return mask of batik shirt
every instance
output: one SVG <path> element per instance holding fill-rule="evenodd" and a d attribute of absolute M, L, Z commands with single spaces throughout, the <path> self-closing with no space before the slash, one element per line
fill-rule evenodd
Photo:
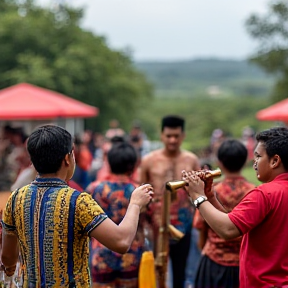
<path fill-rule="evenodd" d="M 236 238 L 231 240 L 225 240 L 221 238 L 208 226 L 208 231 L 207 240 L 202 252 L 204 254 L 217 263 L 221 265 L 228 266 L 239 266 L 239 255 L 242 238 L 242 236 Z M 242 199 L 245 195 L 255 187 L 255 185 L 249 182 L 242 176 L 236 177 L 227 177 L 221 182 L 214 184 L 213 190 L 221 204 L 225 207 L 226 211 L 231 211 Z M 201 229 L 206 223 L 200 214 L 198 209 L 196 215 L 195 213 L 194 226 Z"/>
<path fill-rule="evenodd" d="M 33 183 L 13 192 L 8 201 L 6 207 L 3 217 L 3 229 L 17 232 L 23 263 L 23 279 L 24 283 L 23 287 L 36 288 L 41 287 L 90 287 L 90 279 L 88 263 L 89 243 L 89 233 L 103 221 L 107 216 L 101 208 L 89 194 L 80 192 L 71 188 L 63 181 L 59 179 L 51 179 L 37 178 Z"/>
<path fill-rule="evenodd" d="M 90 266 L 93 282 L 105 283 L 114 281 L 117 278 L 130 279 L 137 278 L 139 266 L 142 254 L 144 250 L 144 244 L 143 223 L 145 214 L 142 214 L 136 235 L 128 252 L 123 255 L 117 253 L 110 250 L 94 239 L 91 239 L 90 256 Z M 101 206 L 110 219 L 119 224 L 123 219 L 128 207 L 131 195 L 135 188 L 135 183 L 128 177 L 111 174 L 110 173 L 108 181 L 97 181 L 91 184 L 87 187 L 87 191 L 92 194 L 92 196 Z"/>

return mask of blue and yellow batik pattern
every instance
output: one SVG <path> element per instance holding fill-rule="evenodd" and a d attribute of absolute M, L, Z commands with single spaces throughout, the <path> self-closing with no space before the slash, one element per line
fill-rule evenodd
<path fill-rule="evenodd" d="M 42 287 L 90 287 L 90 276 L 88 264 L 89 245 L 89 233 L 104 220 L 107 216 L 102 209 L 92 197 L 87 193 L 82 193 L 71 188 L 63 181 L 59 179 L 37 178 L 34 182 L 24 187 L 13 192 L 8 201 L 3 216 L 3 229 L 15 231 L 18 235 L 23 263 L 23 279 L 24 283 L 23 287 Z"/>

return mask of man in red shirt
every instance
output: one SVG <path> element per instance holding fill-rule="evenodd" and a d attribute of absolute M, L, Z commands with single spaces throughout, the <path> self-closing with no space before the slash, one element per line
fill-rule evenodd
<path fill-rule="evenodd" d="M 287 243 L 288 233 L 287 225 L 288 219 L 288 128 L 284 127 L 276 127 L 263 131 L 256 135 L 257 145 L 254 151 L 254 168 L 257 174 L 257 178 L 264 183 L 250 191 L 234 209 L 229 213 L 222 213 L 225 209 L 211 191 L 211 180 L 205 180 L 204 173 L 200 173 L 195 171 L 182 171 L 183 179 L 189 183 L 187 190 L 196 207 L 211 228 L 221 237 L 225 239 L 232 239 L 243 235 L 243 240 L 240 253 L 240 288 L 257 288 L 288 287 L 288 247 Z"/>
<path fill-rule="evenodd" d="M 200 215 L 199 210 L 196 211 L 193 222 L 195 228 L 199 229 L 200 233 L 200 238 L 203 242 L 205 236 L 206 241 L 203 245 L 202 255 L 198 269 L 196 274 L 194 288 L 220 287 L 223 288 L 239 288 L 239 254 L 242 240 L 241 236 L 228 241 L 221 238 L 211 229 Z M 217 162 L 218 166 L 221 170 L 224 177 L 213 185 L 212 190 L 213 192 L 225 208 L 227 213 L 231 212 L 236 205 L 240 202 L 245 195 L 255 187 L 255 185 L 247 181 L 242 174 L 242 170 L 247 160 L 248 152 L 243 143 L 236 139 L 227 139 L 222 142 L 217 151 Z"/>

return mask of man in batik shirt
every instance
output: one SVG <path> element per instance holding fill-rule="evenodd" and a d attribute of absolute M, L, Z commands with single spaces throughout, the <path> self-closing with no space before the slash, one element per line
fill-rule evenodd
<path fill-rule="evenodd" d="M 87 288 L 91 286 L 88 263 L 89 237 L 94 237 L 110 249 L 123 254 L 129 249 L 137 229 L 140 211 L 151 199 L 153 193 L 151 185 L 147 184 L 135 189 L 132 194 L 127 212 L 121 223 L 117 225 L 106 215 L 98 204 L 89 194 L 80 192 L 69 187 L 66 182 L 72 177 L 75 167 L 75 161 L 71 134 L 61 127 L 53 125 L 45 125 L 36 129 L 28 139 L 27 148 L 34 166 L 39 175 L 34 182 L 13 192 L 7 203 L 2 220 L 3 227 L 2 256 L 1 254 L 2 267 L 8 277 L 14 274 L 20 249 L 23 262 L 23 288 L 44 287 L 76 287 Z"/>

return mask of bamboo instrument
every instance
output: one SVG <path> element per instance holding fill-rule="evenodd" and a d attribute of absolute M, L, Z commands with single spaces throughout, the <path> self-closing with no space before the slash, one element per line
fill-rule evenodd
<path fill-rule="evenodd" d="M 161 226 L 159 229 L 158 242 L 155 262 L 157 278 L 158 288 L 166 288 L 166 279 L 168 262 L 169 254 L 169 236 L 176 240 L 180 240 L 184 235 L 183 233 L 170 224 L 170 207 L 171 201 L 175 198 L 177 193 L 177 189 L 178 189 L 190 184 L 184 181 L 172 181 L 166 183 L 164 195 L 162 202 Z M 205 176 L 207 179 L 211 177 L 215 178 L 221 176 L 221 172 L 220 168 L 215 170 L 205 170 Z"/>

